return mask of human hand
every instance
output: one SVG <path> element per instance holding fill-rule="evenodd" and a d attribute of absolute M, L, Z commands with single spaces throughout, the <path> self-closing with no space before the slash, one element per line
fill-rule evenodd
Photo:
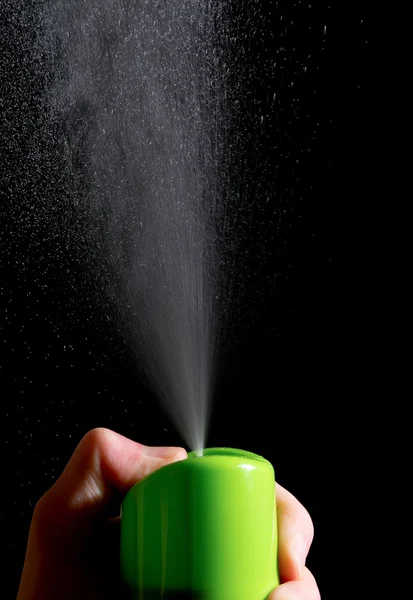
<path fill-rule="evenodd" d="M 88 432 L 80 442 L 60 477 L 39 501 L 35 508 L 30 529 L 25 561 L 17 600 L 101 600 L 118 597 L 120 529 L 119 519 L 109 512 L 113 506 L 119 507 L 122 498 L 133 485 L 147 475 L 165 465 L 187 457 L 185 449 L 174 447 L 148 447 L 135 442 L 107 429 L 98 428 Z"/>
<path fill-rule="evenodd" d="M 268 596 L 267 600 L 320 600 L 320 595 L 317 584 L 313 576 L 305 564 L 306 559 L 314 536 L 313 524 L 309 514 L 303 506 L 293 495 L 280 485 L 276 483 L 276 497 L 279 537 L 278 560 L 280 578 L 281 584 Z"/>
<path fill-rule="evenodd" d="M 119 573 L 117 567 L 119 563 L 119 519 L 110 517 L 110 505 L 119 506 L 121 499 L 136 482 L 164 465 L 187 458 L 185 449 L 173 447 L 147 447 L 106 429 L 94 429 L 82 439 L 60 477 L 36 505 L 31 524 L 25 561 L 17 600 L 41 600 L 55 598 L 62 600 L 101 600 L 119 597 Z M 287 490 L 277 485 L 277 504 L 280 536 L 279 563 L 282 585 L 271 593 L 267 600 L 318 600 L 319 596 L 314 578 L 304 566 L 305 558 L 312 540 L 313 532 L 311 520 L 306 510 Z M 301 554 L 294 554 L 299 547 L 299 539 L 304 541 Z"/>

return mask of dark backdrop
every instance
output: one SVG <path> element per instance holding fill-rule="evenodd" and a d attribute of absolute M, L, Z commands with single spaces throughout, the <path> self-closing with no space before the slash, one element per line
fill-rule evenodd
<path fill-rule="evenodd" d="M 346 16 L 346 36 L 341 35 L 341 18 L 329 2 L 308 3 L 279 1 L 250 14 L 250 59 L 255 75 L 247 78 L 243 109 L 253 151 L 248 158 L 252 180 L 266 181 L 274 197 L 285 209 L 275 236 L 265 243 L 266 262 L 250 257 L 250 300 L 237 314 L 216 387 L 208 446 L 224 445 L 256 451 L 273 462 L 278 480 L 301 500 L 313 517 L 316 533 L 308 564 L 316 575 L 324 600 L 355 597 L 342 582 L 344 565 L 350 551 L 355 572 L 359 572 L 372 530 L 370 490 L 378 485 L 377 470 L 388 464 L 380 443 L 392 428 L 388 400 L 397 405 L 412 392 L 406 377 L 410 363 L 412 279 L 412 232 L 382 230 L 408 228 L 402 195 L 393 192 L 393 157 L 376 130 L 377 102 L 372 102 L 375 55 L 371 48 L 369 16 L 352 7 Z M 59 474 L 81 437 L 92 427 L 105 426 L 147 444 L 183 443 L 141 380 L 118 332 L 110 326 L 96 304 L 78 301 L 77 290 L 83 271 L 60 240 L 35 243 L 28 252 L 27 236 L 39 235 L 35 227 L 21 234 L 26 195 L 35 193 L 36 184 L 21 187 L 21 158 L 25 156 L 33 132 L 23 124 L 36 111 L 35 84 L 30 69 L 30 44 L 22 48 L 18 43 L 19 36 L 31 37 L 22 19 L 13 17 L 7 1 L 2 12 L 2 130 L 1 269 L 0 404 L 2 463 L 0 502 L 0 545 L 8 560 L 1 584 L 10 599 L 16 594 L 33 505 Z M 5 91 L 10 83 L 24 90 L 16 106 Z M 267 217 L 264 207 L 257 219 L 257 236 Z M 24 2 L 13 4 L 24 14 Z M 265 128 L 257 126 L 265 113 Z"/>

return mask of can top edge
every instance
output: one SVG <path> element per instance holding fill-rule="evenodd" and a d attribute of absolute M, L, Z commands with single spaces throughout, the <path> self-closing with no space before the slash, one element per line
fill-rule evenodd
<path fill-rule="evenodd" d="M 217 470 L 220 471 L 221 467 L 225 469 L 236 469 L 241 468 L 247 471 L 257 470 L 262 471 L 274 472 L 272 464 L 266 459 L 261 456 L 251 452 L 232 448 L 206 448 L 201 456 L 195 451 L 188 453 L 188 458 L 184 460 L 180 460 L 166 465 L 147 475 L 133 486 L 127 494 L 123 502 L 127 501 L 127 498 L 133 496 L 152 482 L 167 481 L 172 475 L 172 479 L 176 474 L 185 474 L 190 475 L 196 473 L 200 474 Z"/>
<path fill-rule="evenodd" d="M 222 447 L 215 448 L 208 448 L 204 449 L 201 457 L 198 452 L 194 451 L 188 453 L 188 459 L 200 459 L 210 457 L 215 457 L 219 456 L 226 457 L 233 457 L 247 459 L 269 463 L 269 461 L 263 457 L 257 454 L 247 451 L 239 449 Z"/>

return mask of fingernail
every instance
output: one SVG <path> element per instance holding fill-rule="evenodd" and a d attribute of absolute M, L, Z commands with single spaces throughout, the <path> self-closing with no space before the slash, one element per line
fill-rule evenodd
<path fill-rule="evenodd" d="M 302 536 L 298 536 L 293 544 L 292 551 L 300 576 L 300 578 L 303 576 L 304 568 L 308 552 L 308 548 L 306 542 Z"/>
<path fill-rule="evenodd" d="M 152 457 L 168 459 L 176 458 L 174 459 L 179 460 L 186 458 L 186 451 L 182 448 L 165 446 L 157 447 L 145 446 L 143 451 L 145 455 Z"/>

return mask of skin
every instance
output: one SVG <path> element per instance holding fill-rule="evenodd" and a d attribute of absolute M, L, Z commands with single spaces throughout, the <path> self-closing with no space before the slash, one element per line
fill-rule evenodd
<path fill-rule="evenodd" d="M 109 430 L 99 428 L 89 432 L 80 442 L 60 477 L 39 501 L 35 508 L 30 529 L 25 561 L 17 600 L 38 600 L 46 598 L 58 598 L 62 600 L 103 600 L 120 596 L 117 571 L 119 544 L 119 517 L 115 517 L 112 508 L 118 508 L 122 498 L 135 483 L 164 465 L 187 458 L 185 450 L 177 447 L 147 447 Z M 290 492 L 277 484 L 277 506 L 279 525 L 279 566 L 282 584 L 270 594 L 267 600 L 320 600 L 320 595 L 314 578 L 304 564 L 313 538 L 313 524 L 307 511 Z"/>

